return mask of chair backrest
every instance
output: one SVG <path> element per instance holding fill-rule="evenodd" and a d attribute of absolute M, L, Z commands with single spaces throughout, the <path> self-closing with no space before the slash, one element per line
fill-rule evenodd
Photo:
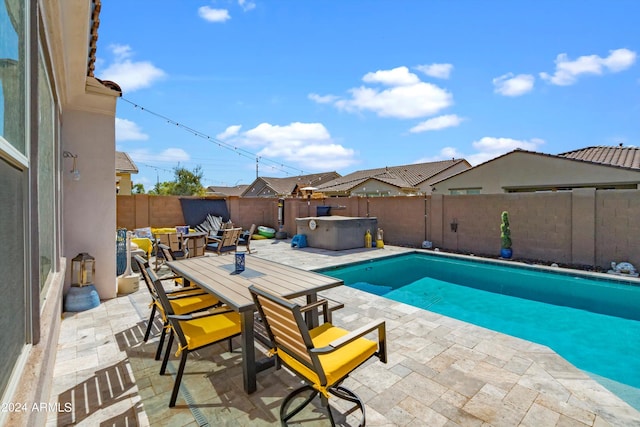
<path fill-rule="evenodd" d="M 189 238 L 186 238 L 182 243 L 182 249 L 174 249 L 172 246 L 162 242 L 157 245 L 158 249 L 160 249 L 162 256 L 166 261 L 173 261 L 177 259 L 181 259 L 189 257 L 189 250 L 188 246 L 189 242 Z"/>
<path fill-rule="evenodd" d="M 189 252 L 189 256 L 191 257 L 204 256 L 205 252 L 206 245 L 207 239 L 206 241 L 206 236 L 190 236 L 188 239 L 188 245 L 187 245 Z"/>
<path fill-rule="evenodd" d="M 135 255 L 134 258 L 139 268 L 140 272 L 143 277 L 146 286 L 153 299 L 155 300 L 157 299 L 157 295 L 151 279 L 148 274 L 147 269 L 150 267 L 148 261 L 147 261 L 139 255 Z"/>
<path fill-rule="evenodd" d="M 169 246 L 165 244 L 161 243 L 157 245 L 162 254 L 163 258 L 167 261 L 174 261 L 175 259 L 171 250 Z"/>
<path fill-rule="evenodd" d="M 163 310 L 166 315 L 170 315 L 174 314 L 173 309 L 170 303 L 163 286 L 160 280 L 155 272 L 150 267 L 146 269 L 146 273 L 151 283 L 154 290 L 154 294 L 159 302 Z"/>
<path fill-rule="evenodd" d="M 278 351 L 283 351 L 319 374 L 323 375 L 321 366 L 316 357 L 312 355 L 308 350 L 314 348 L 306 323 L 298 305 L 277 296 L 268 293 L 261 289 L 251 285 L 249 289 L 265 325 L 270 339 Z"/>
<path fill-rule="evenodd" d="M 171 249 L 173 252 L 178 251 L 182 249 L 182 237 L 180 234 L 176 233 L 169 233 L 167 234 L 169 243 L 168 245 Z"/>
<path fill-rule="evenodd" d="M 256 224 L 252 224 L 249 230 L 248 235 L 246 239 L 246 243 L 247 252 L 251 253 L 250 246 L 250 242 L 254 233 L 256 228 Z"/>
<path fill-rule="evenodd" d="M 181 235 L 176 232 L 171 232 L 169 233 L 156 233 L 155 237 L 159 242 L 164 245 L 169 246 L 172 251 L 177 251 L 181 250 L 182 243 L 181 239 Z"/>
<path fill-rule="evenodd" d="M 237 246 L 238 242 L 242 229 L 240 228 L 229 228 L 224 230 L 222 235 L 219 249 L 235 246 Z"/>

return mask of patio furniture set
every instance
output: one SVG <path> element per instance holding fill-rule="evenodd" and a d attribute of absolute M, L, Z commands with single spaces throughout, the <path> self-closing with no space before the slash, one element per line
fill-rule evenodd
<path fill-rule="evenodd" d="M 148 340 L 155 315 L 160 314 L 163 326 L 155 358 L 162 359 L 160 374 L 165 374 L 172 351 L 173 341 L 177 341 L 178 348 L 176 356 L 180 358 L 169 406 L 176 404 L 189 353 L 222 341 L 228 341 L 231 352 L 233 337 L 240 337 L 244 391 L 249 394 L 257 390 L 256 376 L 258 372 L 283 365 L 303 379 L 307 384 L 291 392 L 281 404 L 280 416 L 283 426 L 318 396 L 333 426 L 334 421 L 328 398 L 332 395 L 353 403 L 361 412 L 364 426 L 364 405 L 354 393 L 342 386 L 342 382 L 355 369 L 374 356 L 386 363 L 387 351 L 384 321 L 375 322 L 351 332 L 334 326 L 331 322 L 331 312 L 344 306 L 340 303 L 322 298 L 318 292 L 344 284 L 342 280 L 249 256 L 244 270 L 237 271 L 232 257 L 222 256 L 187 257 L 180 259 L 171 258 L 172 252 L 168 246 L 162 244 L 161 249 L 167 253 L 167 266 L 176 276 L 167 277 L 182 285 L 177 291 L 167 292 L 156 272 L 143 257 L 136 256 L 136 260 L 152 299 L 150 316 L 144 340 Z M 256 338 L 270 349 L 267 355 L 256 358 Z M 301 403 L 290 409 L 302 394 L 306 396 Z M 377 341 L 364 337 L 377 331 Z M 222 235 L 217 244 L 224 249 L 225 241 Z M 168 332 L 169 339 L 165 347 L 165 339 Z"/>

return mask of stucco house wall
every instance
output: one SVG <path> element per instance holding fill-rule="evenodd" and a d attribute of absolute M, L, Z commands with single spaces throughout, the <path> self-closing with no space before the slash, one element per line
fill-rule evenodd
<path fill-rule="evenodd" d="M 640 182 L 640 171 L 631 170 L 622 168 L 569 159 L 538 153 L 516 150 L 456 175 L 434 183 L 435 192 L 442 194 L 449 194 L 453 191 L 472 189 L 479 189 L 481 194 L 490 194 L 519 191 L 537 191 L 584 187 L 631 186 L 637 189 Z"/>
<path fill-rule="evenodd" d="M 457 174 L 466 170 L 470 169 L 470 165 L 466 161 L 464 162 L 458 163 L 445 170 L 434 175 L 427 180 L 419 184 L 419 188 L 422 193 L 429 196 L 432 192 L 432 183 L 440 181 L 450 176 Z"/>
<path fill-rule="evenodd" d="M 81 173 L 80 181 L 72 181 L 70 174 L 63 174 L 64 195 L 63 216 L 65 234 L 64 256 L 69 260 L 82 252 L 87 252 L 96 258 L 96 270 L 95 285 L 101 299 L 113 298 L 117 295 L 115 242 L 116 218 L 116 196 L 113 186 L 113 172 L 115 168 L 115 115 L 115 105 L 112 105 L 113 113 L 107 114 L 76 110 L 65 111 L 63 115 L 62 139 L 66 150 L 78 154 L 78 168 Z M 92 135 L 91 144 L 87 143 L 86 135 Z M 67 281 L 65 290 L 71 285 Z"/>
<path fill-rule="evenodd" d="M 352 188 L 350 194 L 353 196 L 368 196 L 372 197 L 383 196 L 392 196 L 407 195 L 399 188 L 375 179 L 369 179 Z"/>
<path fill-rule="evenodd" d="M 116 183 L 118 190 L 117 195 L 130 195 L 132 190 L 132 182 L 130 173 L 117 173 L 116 175 L 117 183 Z"/>

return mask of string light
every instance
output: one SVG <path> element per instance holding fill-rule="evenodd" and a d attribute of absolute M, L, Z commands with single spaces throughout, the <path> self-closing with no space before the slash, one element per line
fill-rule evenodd
<path fill-rule="evenodd" d="M 223 141 L 180 123 L 170 118 L 141 106 L 138 104 L 123 97 L 120 97 L 119 99 L 130 104 L 135 108 L 159 118 L 166 122 L 166 123 L 174 125 L 196 136 L 212 142 L 220 148 L 235 152 L 240 156 L 250 159 L 257 163 L 261 162 L 266 165 L 267 164 L 273 170 L 277 170 L 288 175 L 304 175 L 304 171 L 300 169 L 279 162 L 273 161 L 250 151 L 234 146 Z M 292 174 L 290 170 L 297 172 Z"/>

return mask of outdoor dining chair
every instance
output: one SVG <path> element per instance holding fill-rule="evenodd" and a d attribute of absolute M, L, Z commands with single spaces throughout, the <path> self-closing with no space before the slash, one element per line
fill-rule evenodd
<path fill-rule="evenodd" d="M 158 244 L 158 250 L 164 260 L 168 262 L 177 260 L 176 259 L 173 252 L 170 247 L 163 244 Z M 174 280 L 176 285 L 183 285 L 183 279 L 179 276 L 174 276 L 168 277 L 163 277 L 163 280 L 172 279 Z"/>
<path fill-rule="evenodd" d="M 249 289 L 265 325 L 273 347 L 270 352 L 276 356 L 277 360 L 309 383 L 294 390 L 286 396 L 280 408 L 280 419 L 283 426 L 318 395 L 327 411 L 332 426 L 335 425 L 329 401 L 330 394 L 355 404 L 362 412 L 361 426 L 365 424 L 365 405 L 355 393 L 340 384 L 350 373 L 372 357 L 377 357 L 386 364 L 387 358 L 385 321 L 375 321 L 352 332 L 337 327 L 328 322 L 309 330 L 304 318 L 305 312 L 322 308 L 325 314 L 328 309 L 326 300 L 321 300 L 302 307 L 285 299 L 252 285 Z M 310 390 L 310 395 L 299 405 L 289 411 L 289 404 L 299 395 Z M 378 343 L 363 336 L 377 330 Z"/>
<path fill-rule="evenodd" d="M 251 250 L 250 245 L 251 240 L 256 228 L 256 224 L 252 224 L 250 228 L 247 232 L 241 234 L 240 239 L 239 237 L 238 244 L 240 245 L 244 245 L 246 248 L 246 252 L 250 254 L 251 254 Z"/>
<path fill-rule="evenodd" d="M 220 305 L 220 301 L 200 288 L 193 286 L 170 292 L 164 291 L 165 294 L 172 308 L 172 313 L 184 314 L 208 309 Z M 168 323 L 166 311 L 162 305 L 152 279 L 148 273 L 149 263 L 137 254 L 134 258 L 143 277 L 146 286 L 152 298 L 150 305 L 151 311 L 148 322 L 143 341 L 147 341 L 150 335 L 156 312 L 159 312 L 163 325 L 161 335 L 155 357 L 156 361 L 160 359 L 165 336 L 165 328 Z"/>
<path fill-rule="evenodd" d="M 228 228 L 224 229 L 220 237 L 208 237 L 207 250 L 216 252 L 219 256 L 223 253 L 229 252 L 237 250 L 238 241 L 243 228 Z"/>
<path fill-rule="evenodd" d="M 229 341 L 229 351 L 232 352 L 232 338 L 241 334 L 241 320 L 240 315 L 225 306 L 213 308 L 207 311 L 180 315 L 174 311 L 174 306 L 167 296 L 161 283 L 152 269 L 148 267 L 147 272 L 151 278 L 169 323 L 167 328 L 171 331 L 165 354 L 160 371 L 161 376 L 165 374 L 173 342 L 175 336 L 178 342 L 177 356 L 181 357 L 170 401 L 169 407 L 175 406 L 180 385 L 189 353 L 219 342 L 225 340 Z"/>

